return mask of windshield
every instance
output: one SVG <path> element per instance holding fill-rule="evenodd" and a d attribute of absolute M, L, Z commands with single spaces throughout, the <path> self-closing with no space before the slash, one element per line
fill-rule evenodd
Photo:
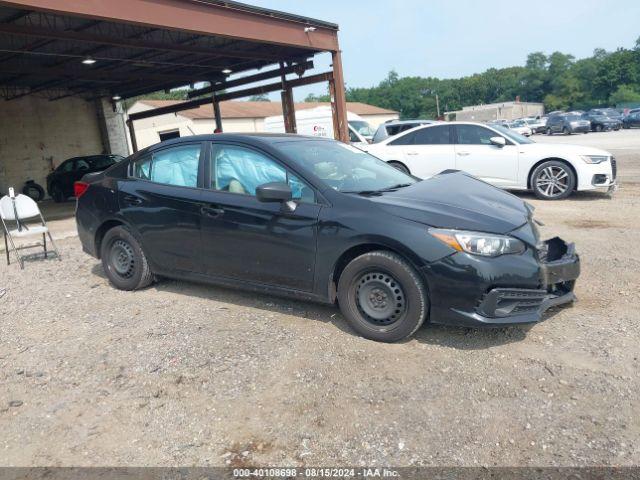
<path fill-rule="evenodd" d="M 364 136 L 374 136 L 375 130 L 365 121 L 357 120 L 347 122 L 361 135 Z"/>
<path fill-rule="evenodd" d="M 492 128 L 499 132 L 504 136 L 516 143 L 521 144 L 526 144 L 535 143 L 534 141 L 528 138 L 500 125 L 492 125 Z"/>
<path fill-rule="evenodd" d="M 567 115 L 565 118 L 569 121 L 576 121 L 581 120 L 581 116 L 577 115 Z"/>
<path fill-rule="evenodd" d="M 417 180 L 373 156 L 352 146 L 335 141 L 319 140 L 310 140 L 278 143 L 277 148 L 287 155 L 294 163 L 311 172 L 329 186 L 337 191 L 353 193 L 357 192 L 383 190 L 401 185 L 414 184 Z"/>

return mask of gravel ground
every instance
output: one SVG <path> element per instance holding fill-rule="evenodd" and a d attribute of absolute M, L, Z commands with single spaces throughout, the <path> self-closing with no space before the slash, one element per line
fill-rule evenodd
<path fill-rule="evenodd" d="M 350 331 L 337 309 L 167 279 L 139 293 L 120 292 L 109 286 L 98 261 L 82 253 L 76 237 L 59 241 L 65 260 L 31 261 L 22 273 L 16 266 L 0 265 L 0 465 L 26 466 L 223 465 L 514 465 L 638 465 L 640 461 L 640 359 L 640 254 L 635 245 L 640 232 L 640 130 L 567 137 L 537 138 L 541 141 L 588 143 L 609 149 L 618 156 L 622 189 L 611 199 L 599 194 L 581 194 L 561 202 L 541 202 L 523 194 L 535 205 L 546 236 L 558 235 L 577 243 L 583 265 L 575 306 L 550 312 L 544 322 L 527 329 L 471 330 L 426 325 L 410 341 L 389 345 L 363 340 Z"/>

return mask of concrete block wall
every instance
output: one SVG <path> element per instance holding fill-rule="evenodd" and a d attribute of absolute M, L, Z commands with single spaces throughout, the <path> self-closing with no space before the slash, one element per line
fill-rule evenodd
<path fill-rule="evenodd" d="M 54 101 L 50 101 L 46 98 L 31 95 L 9 101 L 0 101 L 0 195 L 6 195 L 9 185 L 20 191 L 26 179 L 33 179 L 46 189 L 46 177 L 51 170 L 70 157 L 101 153 L 110 149 L 115 153 L 126 155 L 128 150 L 124 128 L 121 113 L 114 112 L 108 100 L 106 108 L 102 108 L 100 102 L 89 102 L 80 98 L 70 97 Z"/>

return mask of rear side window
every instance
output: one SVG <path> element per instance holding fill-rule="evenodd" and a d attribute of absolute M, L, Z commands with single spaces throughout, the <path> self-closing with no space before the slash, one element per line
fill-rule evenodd
<path fill-rule="evenodd" d="M 429 127 L 416 131 L 414 134 L 414 145 L 443 145 L 450 144 L 450 128 L 447 124 L 442 126 Z"/>
<path fill-rule="evenodd" d="M 197 187 L 199 164 L 201 148 L 201 144 L 190 144 L 177 146 L 161 150 L 145 156 L 134 162 L 132 172 L 134 177 L 162 184 L 190 187 Z"/>
<path fill-rule="evenodd" d="M 410 133 L 405 135 L 404 135 L 391 142 L 389 142 L 389 145 L 394 146 L 412 145 L 414 142 L 415 133 Z"/>
<path fill-rule="evenodd" d="M 490 145 L 491 143 L 490 138 L 498 135 L 495 132 L 486 128 L 474 125 L 456 125 L 457 130 L 458 144 L 467 145 Z"/>

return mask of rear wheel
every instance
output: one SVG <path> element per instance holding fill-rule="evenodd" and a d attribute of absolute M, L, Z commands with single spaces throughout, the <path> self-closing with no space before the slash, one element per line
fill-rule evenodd
<path fill-rule="evenodd" d="M 346 266 L 340 277 L 338 284 L 338 297 L 340 308 L 352 328 L 365 338 L 385 342 L 395 342 L 412 335 L 423 323 L 427 315 L 429 304 L 428 298 L 423 282 L 412 266 L 397 254 L 385 251 L 373 251 L 357 257 Z"/>
<path fill-rule="evenodd" d="M 410 174 L 408 167 L 402 163 L 398 161 L 389 161 L 388 163 L 395 168 L 403 172 L 403 173 Z"/>
<path fill-rule="evenodd" d="M 66 196 L 61 186 L 57 184 L 53 184 L 51 188 L 51 195 L 53 199 L 56 203 L 61 203 L 65 201 L 66 200 Z"/>
<path fill-rule="evenodd" d="M 575 176 L 571 168 L 564 162 L 552 160 L 543 163 L 536 168 L 532 174 L 531 183 L 532 188 L 536 197 L 546 200 L 557 200 L 565 198 L 569 196 L 575 188 L 576 180 Z"/>
<path fill-rule="evenodd" d="M 546 130 L 546 134 L 548 135 L 552 135 L 552 131 L 551 128 L 547 128 Z"/>
<path fill-rule="evenodd" d="M 104 270 L 113 286 L 122 290 L 135 290 L 143 288 L 151 284 L 153 280 L 153 276 L 144 253 L 139 243 L 130 231 L 125 226 L 117 226 L 108 231 L 102 240 L 101 257 Z"/>
<path fill-rule="evenodd" d="M 563 127 L 562 131 L 564 135 L 570 135 L 571 133 L 568 127 Z"/>
<path fill-rule="evenodd" d="M 598 132 L 602 132 L 603 129 L 602 125 L 596 125 L 595 129 L 597 133 Z"/>

